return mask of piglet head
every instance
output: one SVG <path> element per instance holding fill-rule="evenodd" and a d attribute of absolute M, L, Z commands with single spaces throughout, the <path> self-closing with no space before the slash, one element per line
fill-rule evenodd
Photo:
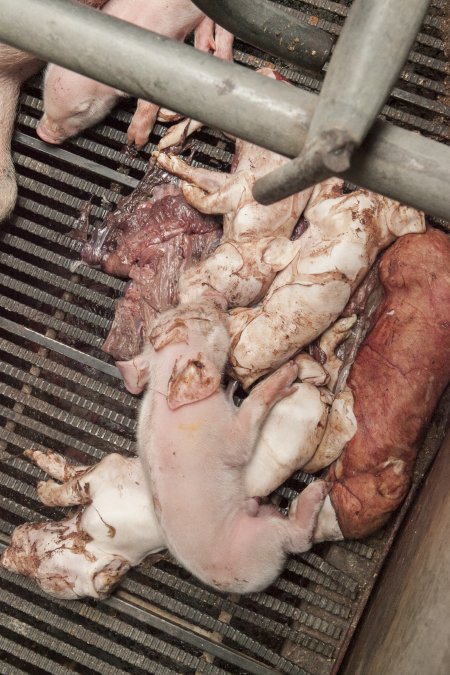
<path fill-rule="evenodd" d="M 91 539 L 80 527 L 81 510 L 77 513 L 60 521 L 51 521 L 35 523 L 26 523 L 15 529 L 10 545 L 4 552 L 0 562 L 6 569 L 33 578 L 46 593 L 61 599 L 77 599 L 85 597 L 106 598 L 130 568 L 129 562 L 124 557 L 103 552 L 91 544 Z"/>
<path fill-rule="evenodd" d="M 203 296 L 202 300 L 179 306 L 163 313 L 157 319 L 149 336 L 149 343 L 141 354 L 128 361 L 115 362 L 122 375 L 126 388 L 133 394 L 138 394 L 143 391 L 149 380 L 151 363 L 156 353 L 164 355 L 164 359 L 173 359 L 173 366 L 168 393 L 170 407 L 174 409 L 184 404 L 205 398 L 217 390 L 228 358 L 230 339 L 227 323 L 226 304 L 221 295 L 212 291 L 212 294 Z M 184 345 L 179 349 L 173 346 Z"/>
<path fill-rule="evenodd" d="M 77 134 L 100 121 L 109 113 L 121 95 L 119 91 L 78 74 L 52 64 L 47 68 L 44 84 L 44 114 L 37 127 L 37 135 L 46 142 L 54 144 L 61 144 L 65 139 Z"/>

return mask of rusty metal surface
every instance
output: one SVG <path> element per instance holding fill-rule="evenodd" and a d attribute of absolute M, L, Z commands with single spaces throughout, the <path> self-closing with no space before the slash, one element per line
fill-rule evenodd
<path fill-rule="evenodd" d="M 0 422 L 0 547 L 6 545 L 13 529 L 22 522 L 62 515 L 39 503 L 34 486 L 43 474 L 20 455 L 29 446 L 53 448 L 80 462 L 94 462 L 113 450 L 130 456 L 133 450 L 137 400 L 125 391 L 110 360 L 100 349 L 112 320 L 115 300 L 120 296 L 125 282 L 78 264 L 81 243 L 70 236 L 83 201 L 93 196 L 93 219 L 101 219 L 123 194 L 128 193 L 143 173 L 151 146 L 136 159 L 122 153 L 133 104 L 126 104 L 103 123 L 59 149 L 41 143 L 33 134 L 41 108 L 39 78 L 33 79 L 23 93 L 14 144 L 20 196 L 15 211 L 0 234 Z M 248 673 L 277 672 L 319 675 L 335 673 L 391 542 L 408 505 L 385 531 L 365 541 L 321 545 L 305 555 L 290 558 L 283 575 L 265 592 L 244 597 L 220 595 L 204 587 L 169 558 L 143 564 L 131 572 L 119 590 L 106 603 L 53 601 L 27 580 L 0 569 L 0 672 L 13 673 Z M 434 1 L 407 64 L 383 112 L 387 119 L 444 141 L 449 138 L 445 82 L 446 63 L 439 29 L 443 0 Z M 302 17 L 337 35 L 350 3 L 324 0 L 288 1 L 282 4 L 295 7 Z M 196 163 L 219 169 L 229 167 L 232 146 L 216 132 L 205 130 L 196 135 Z M 419 457 L 414 486 L 418 485 L 436 453 L 448 419 L 448 396 L 442 402 Z M 321 86 L 319 76 L 282 67 L 282 73 L 297 85 L 316 91 Z M 262 55 L 238 43 L 234 54 L 237 61 L 253 68 L 263 65 Z M 298 473 L 279 492 L 281 499 L 290 499 L 311 478 Z M 151 140 L 156 143 L 164 127 L 157 125 Z"/>

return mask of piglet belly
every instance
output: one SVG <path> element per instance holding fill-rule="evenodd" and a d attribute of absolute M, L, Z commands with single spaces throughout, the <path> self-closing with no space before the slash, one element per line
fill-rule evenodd
<path fill-rule="evenodd" d="M 204 492 L 209 490 L 211 484 L 218 485 L 218 477 L 221 472 L 220 455 L 221 440 L 211 424 L 211 420 L 219 419 L 219 413 L 211 403 L 212 397 L 199 404 L 183 406 L 174 411 L 169 411 L 165 403 L 162 411 L 159 407 L 153 412 L 159 424 L 152 429 L 151 443 L 141 453 L 141 459 L 150 475 L 155 511 L 161 523 L 183 523 L 180 527 L 186 527 L 185 523 L 203 514 L 205 499 Z M 215 453 L 210 452 L 212 447 L 217 448 Z"/>

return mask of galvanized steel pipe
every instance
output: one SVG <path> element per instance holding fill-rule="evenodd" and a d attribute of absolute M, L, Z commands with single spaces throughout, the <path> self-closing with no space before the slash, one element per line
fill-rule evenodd
<path fill-rule="evenodd" d="M 267 0 L 192 0 L 205 14 L 232 33 L 238 38 L 295 66 L 305 66 L 310 68 L 321 69 L 329 56 L 333 43 L 332 37 L 322 30 L 302 23 L 293 15 L 285 11 L 284 7 Z"/>
<path fill-rule="evenodd" d="M 334 50 L 322 87 L 318 103 L 305 142 L 305 146 L 298 158 L 277 170 L 261 178 L 254 186 L 254 195 L 262 204 L 270 204 L 337 173 L 341 173 L 349 167 L 354 148 L 361 144 L 384 104 L 397 80 L 427 11 L 430 0 L 354 0 Z"/>
<path fill-rule="evenodd" d="M 68 0 L 1 0 L 0 39 L 18 48 L 121 89 L 136 97 L 151 100 L 288 157 L 297 156 L 301 150 L 314 109 L 317 97 L 300 89 L 259 75 L 235 64 L 231 64 L 202 53 L 187 45 L 170 40 Z M 379 121 L 363 145 L 355 154 L 352 167 L 345 175 L 350 181 L 417 207 L 434 216 L 450 219 L 450 148 L 419 135 Z"/>

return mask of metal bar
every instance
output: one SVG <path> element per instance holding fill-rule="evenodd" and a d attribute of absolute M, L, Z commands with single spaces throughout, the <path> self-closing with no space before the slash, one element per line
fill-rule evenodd
<path fill-rule="evenodd" d="M 192 0 L 196 5 L 208 16 L 242 40 L 295 66 L 304 66 L 321 69 L 329 55 L 334 41 L 325 31 L 300 22 L 297 18 L 287 13 L 283 8 L 265 0 Z"/>
<path fill-rule="evenodd" d="M 9 44 L 128 92 L 134 96 L 153 101 L 286 156 L 294 157 L 300 154 L 317 99 L 314 95 L 231 64 L 109 16 L 66 0 L 22 0 L 19 6 L 16 0 L 2 0 L 0 39 Z M 436 217 L 450 218 L 450 147 L 379 121 L 375 126 L 368 139 L 354 155 L 354 165 L 343 176 L 354 183 L 412 205 Z"/>
<path fill-rule="evenodd" d="M 155 608 L 126 591 L 118 590 L 115 595 L 103 601 L 103 603 L 120 613 L 134 618 L 144 625 L 177 639 L 192 645 L 197 649 L 205 650 L 223 660 L 256 675 L 269 675 L 274 672 L 272 668 L 257 660 L 228 647 L 222 646 L 209 635 L 195 627 L 189 629 L 182 625 L 175 615 L 169 616 L 155 614 Z M 9 542 L 5 536 L 5 541 L 0 541 L 0 553 L 2 553 Z M 300 668 L 295 671 L 300 675 L 309 675 L 304 669 Z M 39 589 L 35 589 L 36 594 L 42 595 Z M 285 661 L 280 656 L 279 661 Z"/>
<path fill-rule="evenodd" d="M 226 659 L 230 663 L 256 675 L 268 675 L 274 672 L 272 668 L 255 659 L 237 651 L 230 647 L 224 647 L 217 642 L 199 633 L 199 630 L 194 628 L 188 629 L 183 626 L 177 621 L 177 617 L 173 616 L 172 620 L 156 614 L 148 607 L 147 603 L 119 589 L 115 595 L 104 601 L 107 605 L 134 618 L 157 630 L 163 630 L 166 634 L 193 645 L 218 657 Z M 301 675 L 310 675 L 300 667 L 297 672 Z M 279 661 L 283 662 L 281 656 Z"/>
<path fill-rule="evenodd" d="M 31 137 L 17 130 L 14 135 L 15 140 L 28 147 L 40 151 L 43 155 L 54 158 L 72 164 L 76 164 L 82 169 L 103 177 L 109 180 L 134 189 L 137 185 L 139 181 L 132 177 L 114 170 L 106 166 L 82 156 L 73 154 L 73 153 L 46 143 L 37 138 Z"/>
<path fill-rule="evenodd" d="M 334 175 L 341 173 L 350 167 L 351 155 L 364 139 L 398 78 L 428 8 L 429 0 L 398 0 L 394 3 L 390 0 L 354 0 L 332 56 L 302 151 L 293 161 L 259 179 L 254 186 L 254 196 L 264 204 L 270 204 Z"/>
<path fill-rule="evenodd" d="M 27 339 L 44 347 L 50 350 L 72 359 L 77 362 L 82 363 L 117 379 L 122 379 L 118 369 L 114 366 L 82 352 L 78 350 L 39 333 L 22 325 L 20 325 L 0 316 L 0 328 L 3 328 L 14 334 Z"/>

